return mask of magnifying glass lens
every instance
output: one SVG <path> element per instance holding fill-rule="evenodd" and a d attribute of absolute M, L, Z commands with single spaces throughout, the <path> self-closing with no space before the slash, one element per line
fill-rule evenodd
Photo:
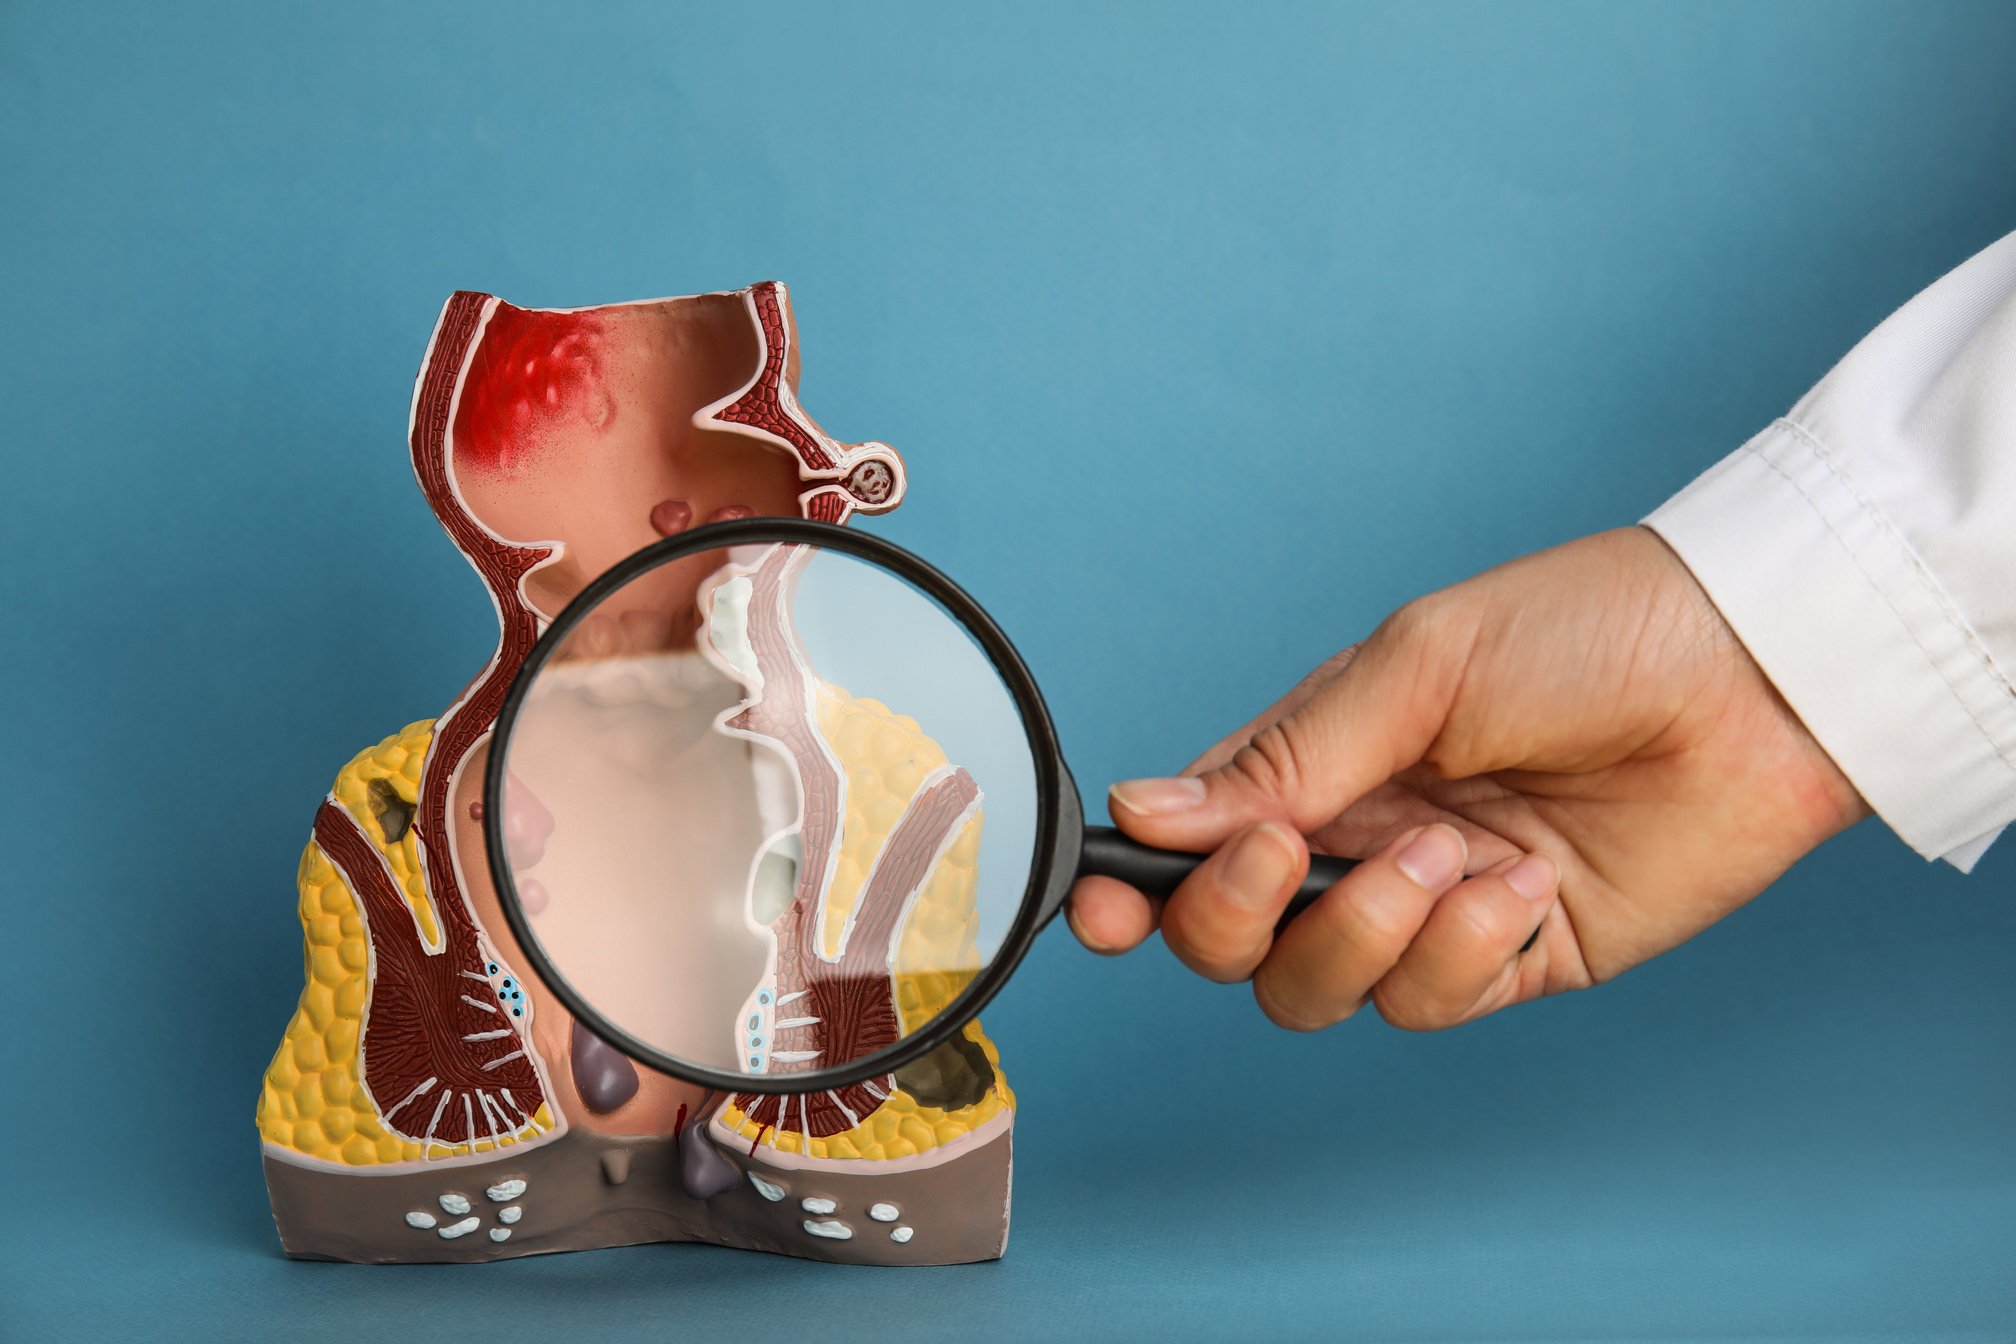
<path fill-rule="evenodd" d="M 1024 903 L 1037 857 L 1038 769 L 1018 703 L 974 635 L 938 602 L 895 572 L 834 548 L 780 541 L 685 555 L 635 575 L 568 617 L 564 634 L 528 672 L 503 751 L 503 896 L 546 981 L 586 1020 L 632 1053 L 690 1075 L 813 1081 L 900 1043 L 949 1010 L 999 954 Z"/>

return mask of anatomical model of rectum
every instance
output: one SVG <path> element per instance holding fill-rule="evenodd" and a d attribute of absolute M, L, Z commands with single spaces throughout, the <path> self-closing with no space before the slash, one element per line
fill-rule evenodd
<path fill-rule="evenodd" d="M 458 292 L 444 308 L 415 386 L 412 461 L 428 504 L 489 589 L 501 618 L 499 647 L 453 704 L 368 748 L 343 768 L 317 813 L 297 877 L 307 983 L 262 1087 L 257 1114 L 274 1217 L 289 1256 L 362 1261 L 477 1260 L 650 1241 L 700 1241 L 838 1261 L 922 1265 L 993 1258 L 1006 1244 L 1014 1098 L 978 1021 L 912 1066 L 849 1087 L 800 1095 L 722 1095 L 640 1068 L 579 1025 L 535 978 L 502 915 L 485 856 L 482 783 L 498 711 L 533 643 L 569 600 L 617 561 L 656 540 L 711 521 L 780 515 L 836 522 L 897 507 L 905 492 L 904 464 L 886 444 L 836 442 L 798 406 L 796 329 L 782 285 L 565 312 L 521 309 L 484 295 Z M 639 986 L 636 1003 L 596 1003 L 645 1038 L 719 1030 L 746 1071 L 784 1075 L 814 1059 L 859 1057 L 941 1011 L 966 983 L 954 967 L 974 964 L 976 870 L 985 812 L 979 786 L 912 718 L 813 676 L 788 618 L 795 552 L 774 548 L 723 572 L 718 558 L 673 562 L 592 612 L 549 659 L 514 732 L 503 829 L 522 904 L 549 950 L 606 970 L 598 985 Z M 701 908 L 734 908 L 753 930 L 742 963 L 689 934 Z M 600 749 L 623 762 L 625 786 L 613 790 L 568 763 Z"/>

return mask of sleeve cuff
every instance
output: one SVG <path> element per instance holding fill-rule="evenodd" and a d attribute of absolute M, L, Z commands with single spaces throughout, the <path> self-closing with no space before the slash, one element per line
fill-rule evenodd
<path fill-rule="evenodd" d="M 1968 870 L 2016 814 L 2016 696 L 1948 594 L 1882 513 L 1862 498 L 1822 445 L 1797 424 L 1782 419 L 1707 472 L 1643 521 L 1679 554 L 1780 693 L 1877 814 L 1915 851 Z"/>

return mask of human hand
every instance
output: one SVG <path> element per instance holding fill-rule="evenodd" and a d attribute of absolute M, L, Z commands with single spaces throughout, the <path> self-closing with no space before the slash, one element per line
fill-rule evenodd
<path fill-rule="evenodd" d="M 1156 930 L 1188 967 L 1217 982 L 1251 979 L 1259 1006 L 1280 1026 L 1311 1031 L 1347 1018 L 1369 999 L 1394 1026 L 1426 1030 L 1458 1025 L 1508 1005 L 1602 982 L 1678 944 L 1752 898 L 1814 846 L 1868 814 L 1865 803 L 1776 692 L 1679 559 L 1650 530 L 1635 527 L 1588 537 L 1502 566 L 1401 608 L 1362 644 L 1326 662 L 1272 708 L 1213 747 L 1175 779 L 1129 781 L 1112 788 L 1109 807 L 1119 828 L 1144 843 L 1212 855 L 1163 903 L 1108 877 L 1081 878 L 1070 897 L 1070 925 L 1088 948 L 1110 955 L 1134 948 Z M 1366 860 L 1277 934 L 1274 927 L 1306 869 L 1310 849 Z"/>

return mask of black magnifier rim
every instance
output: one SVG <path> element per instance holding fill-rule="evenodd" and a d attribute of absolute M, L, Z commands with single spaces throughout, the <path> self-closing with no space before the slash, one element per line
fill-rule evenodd
<path fill-rule="evenodd" d="M 1026 954 L 1043 921 L 1043 907 L 1057 857 L 1060 808 L 1067 777 L 1054 725 L 1032 675 L 1011 641 L 975 599 L 929 562 L 885 539 L 826 522 L 772 517 L 708 524 L 649 545 L 606 571 L 574 598 L 535 643 L 515 675 L 492 730 L 483 792 L 485 849 L 501 908 L 521 951 L 547 990 L 582 1024 L 617 1051 L 659 1072 L 729 1094 L 796 1095 L 845 1086 L 889 1073 L 928 1054 L 954 1036 L 995 996 Z M 705 1067 L 667 1054 L 609 1021 L 558 969 L 543 948 L 523 910 L 504 839 L 504 788 L 510 744 L 522 703 L 542 667 L 573 630 L 608 596 L 642 574 L 689 555 L 730 547 L 769 544 L 806 544 L 838 552 L 883 568 L 935 599 L 982 647 L 1018 707 L 1033 759 L 1037 786 L 1035 839 L 1028 882 L 1016 916 L 994 957 L 958 997 L 928 1023 L 884 1049 L 843 1064 L 790 1073 L 749 1074 Z"/>

